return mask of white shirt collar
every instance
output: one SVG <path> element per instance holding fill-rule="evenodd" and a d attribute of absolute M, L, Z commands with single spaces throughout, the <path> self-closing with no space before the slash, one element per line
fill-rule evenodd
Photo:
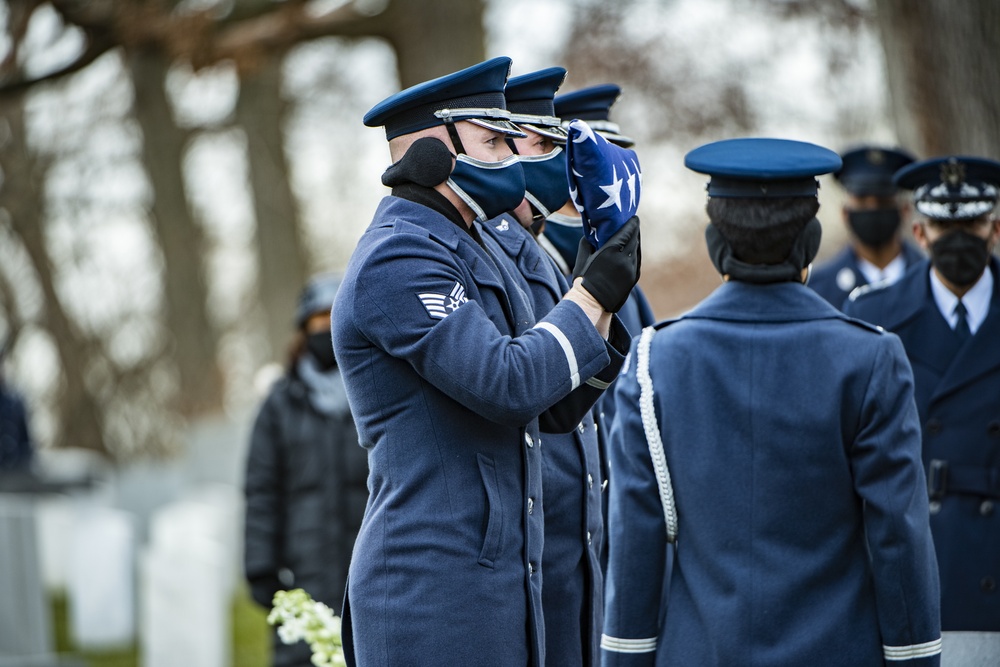
<path fill-rule="evenodd" d="M 867 282 L 872 285 L 881 284 L 890 285 L 898 281 L 906 271 L 906 262 L 902 252 L 901 252 L 882 269 L 865 259 L 860 257 L 857 258 L 857 264 L 860 271 L 864 276 Z"/>
<path fill-rule="evenodd" d="M 993 290 L 994 280 L 991 269 L 987 267 L 982 276 L 961 299 L 967 311 L 967 320 L 971 333 L 975 334 L 988 315 Z M 940 280 L 932 267 L 930 271 L 930 281 L 932 294 L 939 310 L 952 329 L 957 325 L 957 316 L 954 311 L 959 299 Z"/>

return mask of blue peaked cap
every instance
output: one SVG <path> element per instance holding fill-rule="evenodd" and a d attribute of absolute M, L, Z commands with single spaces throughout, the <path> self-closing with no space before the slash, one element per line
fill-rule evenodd
<path fill-rule="evenodd" d="M 856 196 L 890 197 L 896 194 L 897 189 L 892 180 L 894 174 L 900 169 L 914 162 L 915 158 L 906 151 L 869 145 L 857 147 L 842 154 L 843 167 L 833 175 L 847 191 Z"/>
<path fill-rule="evenodd" d="M 510 120 L 510 113 L 506 110 L 504 88 L 511 66 L 511 58 L 497 57 L 451 74 L 418 84 L 390 96 L 373 107 L 364 117 L 364 125 L 371 127 L 385 126 L 386 140 L 453 121 L 466 120 L 497 131 L 516 136 L 525 136 Z"/>
<path fill-rule="evenodd" d="M 504 91 L 507 107 L 511 114 L 511 120 L 519 126 L 561 142 L 566 141 L 566 131 L 562 126 L 562 122 L 555 112 L 553 100 L 556 92 L 562 84 L 566 76 L 565 67 L 551 67 L 509 79 Z"/>
<path fill-rule="evenodd" d="M 793 197 L 816 196 L 819 184 L 815 176 L 833 172 L 841 168 L 843 160 L 833 151 L 807 142 L 766 138 L 741 138 L 720 141 L 701 146 L 691 151 L 685 156 L 684 163 L 691 170 L 712 176 L 707 188 L 710 197 L 748 198 Z"/>
<path fill-rule="evenodd" d="M 621 88 L 614 84 L 601 84 L 556 96 L 554 101 L 555 115 L 563 119 L 565 123 L 574 119 L 585 120 L 596 130 L 606 138 L 616 144 L 627 148 L 634 145 L 634 140 L 621 134 L 619 125 L 610 121 L 610 110 L 622 94 Z"/>
<path fill-rule="evenodd" d="M 913 196 L 914 207 L 918 213 L 935 220 L 948 221 L 962 221 L 975 219 L 991 212 L 997 206 L 1000 187 L 1000 162 L 984 158 L 964 156 L 945 156 L 931 159 L 908 165 L 895 174 L 894 181 L 898 187 L 914 191 Z"/>
<path fill-rule="evenodd" d="M 599 248 L 631 218 L 637 214 L 640 196 L 642 176 L 637 156 L 634 151 L 615 145 L 596 132 L 586 121 L 574 120 L 569 125 L 567 148 L 567 165 L 571 199 L 574 205 L 582 214 L 584 235 L 595 248 Z"/>

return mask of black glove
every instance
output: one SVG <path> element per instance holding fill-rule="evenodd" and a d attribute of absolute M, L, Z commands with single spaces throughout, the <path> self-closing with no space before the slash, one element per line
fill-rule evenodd
<path fill-rule="evenodd" d="M 255 601 L 266 609 L 270 609 L 273 605 L 273 599 L 276 592 L 285 588 L 276 574 L 269 574 L 267 575 L 259 575 L 249 579 L 249 584 L 251 596 Z"/>
<path fill-rule="evenodd" d="M 630 219 L 599 249 L 595 250 L 586 238 L 581 239 L 572 278 L 583 277 L 583 287 L 601 304 L 606 312 L 618 312 L 625 303 L 632 289 L 638 281 L 640 275 L 641 255 L 639 227 L 639 218 L 634 216 Z"/>

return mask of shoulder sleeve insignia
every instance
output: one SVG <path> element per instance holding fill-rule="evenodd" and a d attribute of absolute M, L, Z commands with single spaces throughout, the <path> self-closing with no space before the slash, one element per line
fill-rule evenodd
<path fill-rule="evenodd" d="M 422 293 L 417 295 L 423 305 L 432 319 L 442 319 L 468 301 L 464 287 L 457 281 L 449 294 L 431 293 Z"/>

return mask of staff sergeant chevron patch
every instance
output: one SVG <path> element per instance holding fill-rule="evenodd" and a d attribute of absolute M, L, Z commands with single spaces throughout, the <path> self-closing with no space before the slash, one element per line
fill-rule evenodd
<path fill-rule="evenodd" d="M 436 293 L 423 293 L 417 295 L 426 309 L 431 318 L 438 319 L 442 319 L 468 301 L 464 287 L 460 283 L 456 282 L 454 287 L 448 295 Z"/>

